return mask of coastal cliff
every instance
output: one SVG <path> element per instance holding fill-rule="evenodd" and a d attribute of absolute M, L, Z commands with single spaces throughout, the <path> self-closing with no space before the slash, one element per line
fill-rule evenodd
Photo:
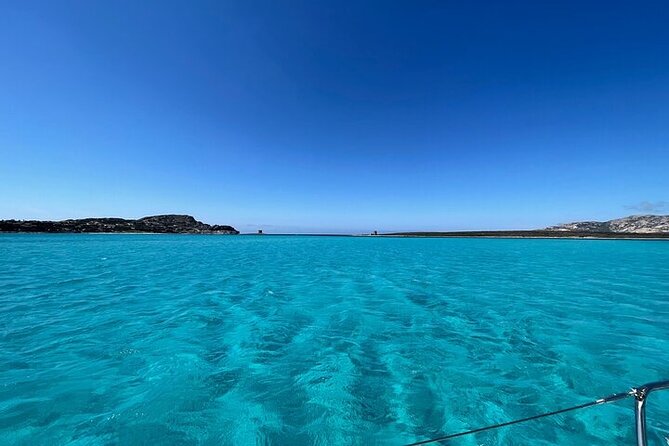
<path fill-rule="evenodd" d="M 187 215 L 158 215 L 141 218 L 136 220 L 117 218 L 97 218 L 73 219 L 58 221 L 19 220 L 0 220 L 0 232 L 35 232 L 58 233 L 175 233 L 198 234 L 236 234 L 240 233 L 234 227 L 226 225 L 211 225 L 197 221 L 194 217 Z"/>
<path fill-rule="evenodd" d="M 587 232 L 606 233 L 621 233 L 654 234 L 669 233 L 669 215 L 637 215 L 606 221 L 589 221 L 575 222 L 557 225 L 546 228 L 547 231 Z"/>

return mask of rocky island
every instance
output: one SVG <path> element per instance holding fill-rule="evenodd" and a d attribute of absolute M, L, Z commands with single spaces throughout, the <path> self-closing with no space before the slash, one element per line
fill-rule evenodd
<path fill-rule="evenodd" d="M 240 233 L 234 227 L 226 225 L 211 225 L 198 221 L 190 215 L 158 215 L 141 218 L 136 220 L 119 218 L 97 218 L 71 219 L 59 221 L 21 220 L 0 220 L 0 232 L 17 232 L 21 233 L 30 232 L 57 233 L 152 233 L 193 234 L 236 234 Z"/>

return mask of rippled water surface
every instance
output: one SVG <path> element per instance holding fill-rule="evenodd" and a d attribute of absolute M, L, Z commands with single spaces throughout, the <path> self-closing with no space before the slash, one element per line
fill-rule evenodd
<path fill-rule="evenodd" d="M 408 239 L 330 237 L 119 235 L 0 235 L 0 445 L 49 445 L 342 445 L 365 444 L 396 445 L 580 403 L 649 381 L 669 378 L 669 241 L 623 241 L 459 239 Z M 633 444 L 633 401 L 629 400 L 454 441 L 453 445 L 596 445 Z M 649 402 L 652 444 L 664 444 L 669 433 L 669 395 L 657 394 Z"/>

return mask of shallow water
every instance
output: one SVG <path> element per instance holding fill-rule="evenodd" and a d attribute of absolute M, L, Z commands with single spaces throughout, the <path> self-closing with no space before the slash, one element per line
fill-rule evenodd
<path fill-rule="evenodd" d="M 365 238 L 331 237 L 134 235 L 0 235 L 0 444 L 99 445 L 177 444 L 182 445 L 333 445 L 366 444 L 395 445 L 577 404 L 649 381 L 669 378 L 669 241 L 635 241 Z M 455 441 L 452 445 L 594 445 L 633 444 L 633 400 L 627 400 Z M 669 391 L 650 396 L 650 444 L 664 444 L 669 432 Z"/>

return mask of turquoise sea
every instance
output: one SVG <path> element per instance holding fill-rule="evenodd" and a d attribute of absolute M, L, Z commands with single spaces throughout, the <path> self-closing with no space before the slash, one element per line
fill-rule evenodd
<path fill-rule="evenodd" d="M 669 241 L 637 241 L 377 238 L 371 237 L 129 235 L 24 235 L 0 235 L 0 445 L 396 445 L 577 404 L 654 380 L 669 379 Z M 632 399 L 453 441 L 452 445 L 603 445 L 634 444 Z M 669 390 L 651 395 L 648 408 L 651 444 L 664 445 L 669 434 Z"/>

